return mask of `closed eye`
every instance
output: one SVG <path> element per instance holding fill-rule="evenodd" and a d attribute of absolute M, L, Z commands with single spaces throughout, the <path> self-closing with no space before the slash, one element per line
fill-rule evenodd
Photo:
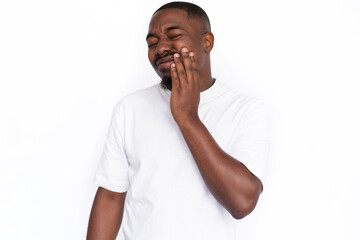
<path fill-rule="evenodd" d="M 175 35 L 168 38 L 172 39 L 170 40 L 175 39 L 179 37 L 183 35 L 181 34 L 177 34 L 179 35 Z"/>
<path fill-rule="evenodd" d="M 149 48 L 156 45 L 158 42 L 157 40 L 153 39 L 149 40 L 148 41 L 148 48 Z"/>
<path fill-rule="evenodd" d="M 184 34 L 175 34 L 177 35 L 169 36 L 168 39 L 173 40 L 175 40 L 183 35 Z M 148 48 L 150 48 L 156 45 L 158 43 L 156 42 L 154 43 L 150 43 L 148 44 Z M 148 41 L 151 42 L 153 41 Z"/>

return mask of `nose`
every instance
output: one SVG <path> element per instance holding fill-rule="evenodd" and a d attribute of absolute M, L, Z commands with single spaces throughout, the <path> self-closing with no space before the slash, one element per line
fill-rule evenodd
<path fill-rule="evenodd" d="M 157 55 L 161 55 L 160 56 L 164 54 L 165 52 L 169 52 L 170 51 L 172 46 L 171 45 L 170 41 L 168 39 L 162 38 L 158 41 L 155 51 L 156 56 Z"/>

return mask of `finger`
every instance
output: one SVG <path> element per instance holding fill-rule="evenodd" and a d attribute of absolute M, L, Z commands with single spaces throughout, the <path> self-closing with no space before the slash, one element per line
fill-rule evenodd
<path fill-rule="evenodd" d="M 172 90 L 177 89 L 179 89 L 181 87 L 176 68 L 175 63 L 171 64 L 171 72 L 172 86 Z"/>
<path fill-rule="evenodd" d="M 190 52 L 189 55 L 190 62 L 190 66 L 189 68 L 191 69 L 192 73 L 192 78 L 191 78 L 193 82 L 194 83 L 198 85 L 199 87 L 200 83 L 199 74 L 198 75 L 197 65 L 195 59 L 194 53 L 192 52 Z"/>
<path fill-rule="evenodd" d="M 176 68 L 177 73 L 180 84 L 180 86 L 185 86 L 188 82 L 186 74 L 183 63 L 182 63 L 180 59 L 180 55 L 177 53 L 175 53 L 174 56 L 174 61 Z"/>
<path fill-rule="evenodd" d="M 182 55 L 183 63 L 187 79 L 189 83 L 193 82 L 194 74 L 192 63 L 190 58 L 188 49 L 186 48 L 182 48 Z"/>

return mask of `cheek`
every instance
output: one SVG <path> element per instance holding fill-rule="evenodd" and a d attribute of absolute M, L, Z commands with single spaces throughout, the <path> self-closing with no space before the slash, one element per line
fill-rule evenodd
<path fill-rule="evenodd" d="M 187 47 L 190 52 L 194 52 L 195 56 L 195 60 L 199 59 L 197 58 L 198 55 L 201 51 L 201 44 L 197 44 L 192 41 L 183 41 L 178 44 L 176 44 L 176 49 L 180 52 L 183 47 Z"/>
<path fill-rule="evenodd" d="M 181 40 L 174 42 L 174 47 L 178 52 L 182 51 L 180 50 L 185 47 L 189 49 L 189 51 L 194 51 L 194 46 L 191 41 Z"/>
<path fill-rule="evenodd" d="M 201 70 L 202 70 L 205 65 L 205 62 L 206 56 L 203 51 L 196 51 L 198 52 L 194 52 L 195 63 L 196 63 L 198 69 Z"/>
<path fill-rule="evenodd" d="M 149 50 L 148 51 L 148 58 L 151 63 L 153 62 L 155 57 L 154 52 L 155 51 Z"/>

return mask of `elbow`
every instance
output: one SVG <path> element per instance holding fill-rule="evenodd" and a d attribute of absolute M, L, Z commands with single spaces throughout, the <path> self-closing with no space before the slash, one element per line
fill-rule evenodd
<path fill-rule="evenodd" d="M 234 212 L 231 212 L 232 217 L 237 220 L 243 219 L 244 217 L 248 215 L 248 214 L 238 211 L 237 212 L 233 211 Z"/>
<path fill-rule="evenodd" d="M 249 197 L 239 197 L 239 198 L 234 205 L 229 211 L 233 218 L 239 220 L 245 217 L 251 213 L 255 208 L 258 201 L 259 196 L 257 193 L 255 196 Z"/>
<path fill-rule="evenodd" d="M 239 220 L 245 217 L 251 213 L 255 208 L 263 188 L 262 184 L 260 180 L 256 178 L 257 179 L 256 184 L 252 185 L 252 186 L 247 188 L 246 191 L 238 191 L 236 197 L 234 195 L 234 200 L 231 205 L 232 206 L 229 210 L 230 214 L 234 217 L 232 218 Z"/>
<path fill-rule="evenodd" d="M 237 220 L 238 220 L 242 219 L 248 215 L 254 210 L 256 203 L 254 204 L 247 204 L 240 206 L 238 206 L 230 211 L 229 211 L 233 218 Z"/>

